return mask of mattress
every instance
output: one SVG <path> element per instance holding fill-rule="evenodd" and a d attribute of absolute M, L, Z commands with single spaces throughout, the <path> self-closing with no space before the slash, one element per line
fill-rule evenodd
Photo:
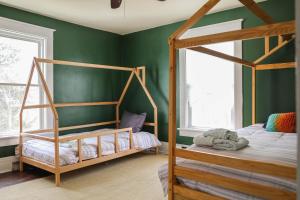
<path fill-rule="evenodd" d="M 23 156 L 28 157 L 54 166 L 54 157 L 55 153 L 54 148 L 54 143 L 46 141 L 35 139 L 31 139 L 24 142 L 23 145 L 22 152 Z M 59 150 L 60 164 L 61 166 L 73 164 L 79 162 L 77 147 L 77 141 L 69 141 L 71 142 L 59 143 Z M 133 139 L 134 147 L 138 149 L 146 149 L 154 147 L 160 146 L 161 144 L 157 138 L 153 134 L 146 132 L 138 132 L 133 134 Z M 83 161 L 84 160 L 95 158 L 98 156 L 97 151 L 97 138 L 87 138 L 82 140 L 81 149 Z M 114 136 L 113 134 L 111 135 L 106 135 L 101 137 L 102 156 L 106 156 L 115 153 Z M 119 151 L 124 151 L 129 149 L 129 132 L 122 132 L 118 134 Z M 106 131 L 110 129 L 100 129 L 95 131 L 80 133 L 77 134 L 82 134 L 94 132 L 99 131 Z M 47 135 L 50 137 L 53 137 L 53 133 Z M 73 135 L 77 133 L 71 134 Z"/>
<path fill-rule="evenodd" d="M 194 151 L 198 151 L 210 153 L 216 153 L 220 155 L 231 156 L 248 159 L 253 159 L 262 161 L 296 165 L 297 145 L 297 133 L 267 132 L 262 126 L 262 124 L 257 124 L 255 125 L 237 130 L 239 137 L 246 137 L 249 141 L 249 146 L 239 151 L 222 151 L 209 148 L 199 147 L 192 145 L 189 149 Z M 184 159 L 177 159 L 176 163 L 180 166 L 196 169 L 213 173 L 224 176 L 246 181 L 268 185 L 279 188 L 282 188 L 294 192 L 296 191 L 296 184 L 295 180 L 286 179 L 239 170 L 231 168 Z M 180 177 L 177 177 L 178 182 L 190 188 L 215 195 L 223 197 L 227 199 L 241 200 L 260 199 L 243 193 L 225 189 L 220 187 L 217 187 L 199 182 Z M 159 175 L 165 195 L 167 195 L 168 179 L 168 166 L 166 164 L 159 169 Z"/>

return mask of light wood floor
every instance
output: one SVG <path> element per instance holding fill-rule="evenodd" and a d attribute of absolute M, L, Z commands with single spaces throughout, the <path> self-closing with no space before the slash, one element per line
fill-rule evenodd
<path fill-rule="evenodd" d="M 158 176 L 157 171 L 160 166 L 167 162 L 167 156 L 162 155 L 144 154 L 143 153 L 90 167 L 65 174 L 62 175 L 62 184 L 60 188 L 54 186 L 54 177 L 52 176 L 38 179 L 10 186 L 0 189 L 1 199 L 10 200 L 48 200 L 52 199 L 59 200 L 88 200 L 162 200 L 164 199 L 160 182 Z"/>

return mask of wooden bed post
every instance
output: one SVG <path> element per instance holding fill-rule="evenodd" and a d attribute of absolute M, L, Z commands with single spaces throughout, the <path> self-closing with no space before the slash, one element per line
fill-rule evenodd
<path fill-rule="evenodd" d="M 53 102 L 50 92 L 45 79 L 43 75 L 42 71 L 37 58 L 34 58 L 35 66 L 37 70 L 38 74 L 40 78 L 41 84 L 44 90 L 51 109 L 53 113 L 54 119 L 54 141 L 55 159 L 55 163 L 54 161 L 55 167 L 55 180 L 56 186 L 59 186 L 60 184 L 60 170 L 59 143 L 59 127 L 58 114 Z"/>
<path fill-rule="evenodd" d="M 168 141 L 169 161 L 168 165 L 169 169 L 168 179 L 168 199 L 170 200 L 174 200 L 174 194 L 173 187 L 175 183 L 176 179 L 174 173 L 174 167 L 176 163 L 175 151 L 176 145 L 176 50 L 174 46 L 174 40 L 171 40 L 169 44 L 169 65 L 170 63 L 169 72 L 169 120 Z"/>
<path fill-rule="evenodd" d="M 33 60 L 30 72 L 26 86 L 22 104 L 20 111 L 19 118 L 19 127 L 20 131 L 19 138 L 19 171 L 22 172 L 23 170 L 22 154 L 23 138 L 22 134 L 23 132 L 23 112 L 26 102 L 28 94 L 30 88 L 31 82 L 33 76 L 35 64 L 35 63 Z"/>
<path fill-rule="evenodd" d="M 255 124 L 256 122 L 256 66 L 252 68 L 252 124 Z"/>

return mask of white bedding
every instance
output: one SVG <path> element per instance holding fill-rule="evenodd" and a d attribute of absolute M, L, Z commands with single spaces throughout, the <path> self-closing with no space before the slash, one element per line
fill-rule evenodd
<path fill-rule="evenodd" d="M 251 126 L 237 130 L 239 137 L 244 137 L 249 140 L 249 146 L 239 151 L 221 151 L 208 148 L 192 146 L 190 148 L 191 150 L 211 153 L 217 153 L 221 155 L 233 156 L 238 157 L 259 160 L 269 162 L 291 164 L 296 166 L 297 144 L 297 133 L 268 132 L 263 129 L 261 124 Z M 210 164 L 210 165 L 195 161 L 183 159 L 177 159 L 177 163 L 178 165 L 210 172 L 229 177 L 233 177 L 242 180 L 250 181 L 256 183 L 260 183 L 280 188 L 284 188 L 290 191 L 296 191 L 296 181 L 276 177 L 238 170 L 231 168 L 214 165 Z M 180 177 L 177 177 L 178 181 L 185 186 L 229 199 L 240 200 L 260 199 L 255 197 L 245 194 L 198 182 Z M 167 193 L 168 181 L 168 169 L 166 164 L 159 169 L 159 176 L 162 183 L 165 194 Z"/>
<path fill-rule="evenodd" d="M 32 139 L 25 142 L 24 141 L 22 155 L 52 165 L 54 165 L 54 143 L 40 140 L 36 139 Z M 60 159 L 60 166 L 77 163 L 79 159 L 77 155 L 77 141 L 71 141 L 66 143 L 60 143 L 59 149 Z M 157 138 L 153 134 L 146 132 L 140 132 L 136 133 L 133 133 L 133 139 L 134 147 L 140 149 L 148 149 L 148 148 L 160 146 L 161 144 Z M 87 138 L 82 141 L 82 152 L 83 160 L 91 159 L 97 157 L 97 138 Z M 101 136 L 102 156 L 109 155 L 115 153 L 114 135 L 109 135 Z M 129 150 L 129 132 L 123 132 L 119 133 L 118 140 L 120 151 Z M 102 131 L 109 130 L 107 129 L 102 129 L 98 130 L 92 131 L 90 132 Z M 84 134 L 88 132 L 83 133 L 78 134 Z"/>

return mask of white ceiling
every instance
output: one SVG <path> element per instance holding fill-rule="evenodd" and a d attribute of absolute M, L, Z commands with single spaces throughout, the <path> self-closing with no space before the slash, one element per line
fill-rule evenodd
<path fill-rule="evenodd" d="M 188 18 L 208 0 L 168 0 L 164 1 L 152 0 L 124 0 L 120 8 L 115 10 L 110 8 L 110 0 L 0 0 L 0 3 L 6 5 L 58 19 L 93 28 L 120 34 L 126 34 L 143 30 L 155 27 L 180 21 Z M 209 13 L 217 12 L 242 6 L 238 0 L 223 0 L 217 4 L 217 6 Z"/>

